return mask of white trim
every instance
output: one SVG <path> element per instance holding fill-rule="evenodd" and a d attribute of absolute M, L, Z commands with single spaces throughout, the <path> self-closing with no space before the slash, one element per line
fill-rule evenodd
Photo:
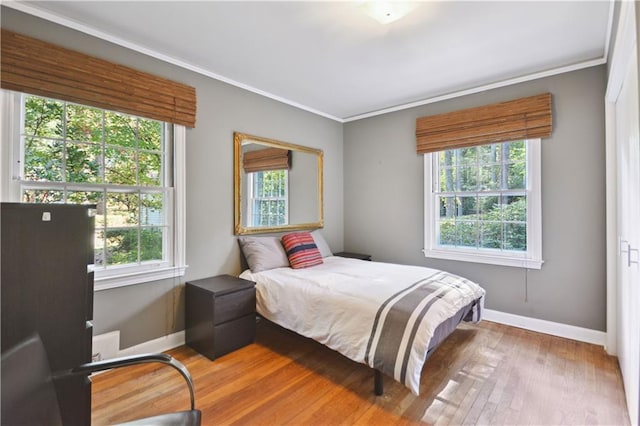
<path fill-rule="evenodd" d="M 637 43 L 636 39 L 634 6 L 631 2 L 622 2 L 618 20 L 617 31 L 613 47 L 605 98 L 605 124 L 606 136 L 605 147 L 606 169 L 606 242 L 607 264 L 607 286 L 606 290 L 607 298 L 607 327 L 606 350 L 610 355 L 617 355 L 617 348 L 618 284 L 617 280 L 618 250 L 617 207 L 617 153 L 615 104 L 619 96 L 628 68 L 628 62 L 632 56 Z"/>
<path fill-rule="evenodd" d="M 425 250 L 425 257 L 447 260 L 470 262 L 523 268 L 540 270 L 544 261 L 531 259 L 524 257 L 514 257 L 504 256 L 499 254 L 493 255 L 480 252 L 476 253 L 462 249 L 454 249 L 450 250 L 442 249 Z"/>
<path fill-rule="evenodd" d="M 177 332 L 148 341 L 144 342 L 140 344 L 123 349 L 118 351 L 118 356 L 127 356 L 138 355 L 148 353 L 155 353 L 162 352 L 181 346 L 185 344 L 185 331 L 184 330 Z"/>
<path fill-rule="evenodd" d="M 270 93 L 241 82 L 226 77 L 212 72 L 201 67 L 129 41 L 114 35 L 99 30 L 80 22 L 40 8 L 22 2 L 14 1 L 6 1 L 2 4 L 11 8 L 61 25 L 132 50 L 211 78 L 286 104 L 338 122 L 343 122 L 343 120 L 332 115 Z"/>
<path fill-rule="evenodd" d="M 526 190 L 527 202 L 527 222 L 528 232 L 527 243 L 528 247 L 527 251 L 522 253 L 512 252 L 492 251 L 488 249 L 481 249 L 437 246 L 435 243 L 436 239 L 436 227 L 437 207 L 434 203 L 434 193 L 437 183 L 435 166 L 437 159 L 432 153 L 424 154 L 424 256 L 430 258 L 498 265 L 532 269 L 541 269 L 543 263 L 542 256 L 542 215 L 541 192 L 541 138 L 527 140 L 527 186 Z"/>
<path fill-rule="evenodd" d="M 4 1 L 3 5 L 90 35 L 194 72 L 283 103 L 335 121 L 341 123 L 345 123 L 371 117 L 455 98 L 520 83 L 569 72 L 604 64 L 607 62 L 608 50 L 613 29 L 614 1 L 610 0 L 609 18 L 603 56 L 599 58 L 509 79 L 425 99 L 344 118 L 340 118 L 299 103 L 217 74 L 200 67 L 148 48 L 125 40 L 119 37 L 96 29 L 82 23 L 22 2 L 14 1 Z"/>
<path fill-rule="evenodd" d="M 506 313 L 494 310 L 483 309 L 483 320 L 525 329 L 536 332 L 547 334 L 602 346 L 605 340 L 605 333 L 600 331 L 564 324 Z M 125 349 L 119 350 L 118 356 L 127 356 L 153 352 L 163 352 L 184 345 L 186 341 L 185 336 L 185 331 L 183 330 L 178 332 L 148 341 Z"/>
<path fill-rule="evenodd" d="M 180 275 L 184 275 L 184 270 L 188 267 L 186 264 L 186 167 L 186 127 L 182 125 L 174 125 L 174 134 L 173 147 L 174 153 L 173 162 L 174 174 L 173 178 L 174 210 L 174 239 L 173 243 L 174 251 L 174 266 L 181 269 Z"/>
<path fill-rule="evenodd" d="M 602 346 L 605 344 L 606 336 L 605 332 L 559 323 L 533 318 L 488 309 L 484 309 L 482 315 L 485 320 L 537 332 Z"/>
<path fill-rule="evenodd" d="M 425 105 L 451 99 L 495 89 L 525 82 L 535 80 L 560 74 L 596 66 L 601 65 L 606 63 L 606 57 L 604 57 L 548 70 L 536 73 L 530 74 L 485 85 L 470 88 L 465 90 L 457 91 L 442 95 L 396 106 L 344 118 L 341 122 L 345 123 L 371 117 Z"/>
<path fill-rule="evenodd" d="M 179 277 L 184 275 L 188 266 L 183 266 L 167 267 L 135 272 L 131 273 L 95 278 L 94 291 L 99 291 L 154 281 Z"/>
<path fill-rule="evenodd" d="M 617 153 L 615 104 L 605 100 L 605 126 L 606 138 L 605 143 L 606 185 L 606 314 L 607 332 L 605 348 L 608 354 L 617 356 L 617 296 L 618 292 L 617 273 L 618 264 L 617 193 Z"/>
<path fill-rule="evenodd" d="M 17 120 L 14 116 L 15 112 L 13 94 L 4 90 L 0 90 L 0 142 L 0 170 L 11 171 L 8 173 L 4 172 L 0 174 L 0 200 L 6 202 L 15 201 L 12 189 L 12 161 L 14 149 L 13 141 L 15 137 L 15 125 Z"/>
<path fill-rule="evenodd" d="M 608 60 L 609 58 L 609 53 L 611 49 L 613 30 L 614 26 L 615 10 L 615 0 L 609 0 L 610 5 L 609 10 L 608 22 L 607 24 L 605 45 L 603 59 Z"/>
<path fill-rule="evenodd" d="M 251 227 L 268 226 L 263 224 L 256 225 L 254 222 L 254 207 L 256 200 L 261 201 L 275 201 L 277 202 L 284 201 L 284 216 L 283 223 L 276 225 L 270 225 L 272 226 L 289 225 L 289 170 L 284 168 L 284 183 L 285 193 L 283 197 L 277 196 L 270 197 L 264 196 L 260 197 L 256 196 L 255 183 L 258 173 L 264 173 L 269 171 L 261 171 L 249 173 L 246 173 L 247 177 L 246 182 L 246 192 L 247 192 L 245 209 L 247 213 L 247 222 Z"/>
<path fill-rule="evenodd" d="M 618 29 L 609 70 L 609 75 L 605 97 L 608 102 L 615 102 L 618 97 L 628 70 L 628 62 L 631 60 L 633 51 L 636 46 L 636 33 L 634 30 L 635 26 L 634 22 L 635 18 L 632 2 L 621 2 L 621 6 L 620 15 L 618 23 Z"/>
<path fill-rule="evenodd" d="M 540 269 L 543 262 L 542 257 L 542 239 L 543 235 L 542 218 L 542 156 L 541 152 L 542 148 L 542 143 L 541 139 L 528 140 L 527 159 L 527 217 L 528 233 L 530 236 L 527 241 L 528 245 L 528 249 L 527 253 L 532 257 L 526 260 L 539 265 L 536 269 Z"/>

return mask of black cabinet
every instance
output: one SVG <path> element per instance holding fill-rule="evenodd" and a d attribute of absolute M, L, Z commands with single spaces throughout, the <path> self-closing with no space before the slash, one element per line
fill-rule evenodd
<path fill-rule="evenodd" d="M 35 333 L 39 334 L 45 347 L 52 373 L 63 373 L 82 363 L 91 361 L 93 301 L 93 273 L 88 271 L 88 264 L 93 264 L 94 219 L 88 206 L 71 205 L 2 203 L 0 215 L 1 227 L 1 349 L 3 353 Z M 90 425 L 91 385 L 88 376 L 68 376 L 54 380 L 64 425 Z M 2 394 L 9 390 L 2 387 Z"/>
<path fill-rule="evenodd" d="M 186 343 L 191 347 L 212 360 L 223 355 L 253 342 L 255 338 L 256 322 L 255 307 L 256 299 L 255 286 L 254 282 L 227 275 L 219 276 L 186 282 L 185 314 L 186 318 Z"/>

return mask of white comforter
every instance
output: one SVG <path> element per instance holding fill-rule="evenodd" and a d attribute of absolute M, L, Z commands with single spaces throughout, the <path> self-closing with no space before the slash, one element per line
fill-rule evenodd
<path fill-rule="evenodd" d="M 239 276 L 256 282 L 257 300 L 257 311 L 265 318 L 297 333 L 315 340 L 341 353 L 354 361 L 364 363 L 387 372 L 392 371 L 394 378 L 407 386 L 415 395 L 419 393 L 420 374 L 426 358 L 429 341 L 437 325 L 454 315 L 465 306 L 484 296 L 484 289 L 469 281 L 431 268 L 364 261 L 333 256 L 324 258 L 324 264 L 304 269 L 280 268 L 254 273 L 246 271 Z M 457 281 L 444 292 L 438 290 L 424 299 L 423 306 L 430 300 L 437 301 L 438 309 L 430 308 L 427 320 L 423 321 L 418 312 L 411 315 L 409 323 L 404 331 L 396 332 L 397 337 L 402 333 L 401 345 L 411 345 L 404 356 L 404 368 L 399 353 L 396 365 L 382 369 L 379 360 L 374 363 L 374 354 L 381 333 L 379 324 L 388 313 L 390 306 L 410 288 L 423 283 L 428 284 L 436 279 L 442 281 Z"/>

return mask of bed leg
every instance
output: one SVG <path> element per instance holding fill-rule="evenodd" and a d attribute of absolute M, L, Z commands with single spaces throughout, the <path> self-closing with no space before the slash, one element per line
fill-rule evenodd
<path fill-rule="evenodd" d="M 384 391 L 383 380 L 383 373 L 376 369 L 374 369 L 374 391 L 375 395 L 379 396 L 383 395 Z"/>

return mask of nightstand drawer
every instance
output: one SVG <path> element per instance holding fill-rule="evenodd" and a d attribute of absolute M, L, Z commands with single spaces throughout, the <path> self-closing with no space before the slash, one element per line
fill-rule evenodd
<path fill-rule="evenodd" d="M 218 276 L 187 282 L 185 293 L 185 340 L 188 345 L 212 360 L 220 356 L 253 342 L 255 338 L 255 311 L 256 295 L 254 282 L 227 275 Z"/>
<path fill-rule="evenodd" d="M 250 288 L 214 297 L 214 324 L 218 325 L 243 316 L 255 313 L 256 297 L 255 288 Z"/>
<path fill-rule="evenodd" d="M 214 343 L 215 341 L 214 357 L 216 358 L 238 349 L 254 342 L 255 338 L 256 322 L 256 316 L 253 314 L 215 326 L 214 331 Z"/>

